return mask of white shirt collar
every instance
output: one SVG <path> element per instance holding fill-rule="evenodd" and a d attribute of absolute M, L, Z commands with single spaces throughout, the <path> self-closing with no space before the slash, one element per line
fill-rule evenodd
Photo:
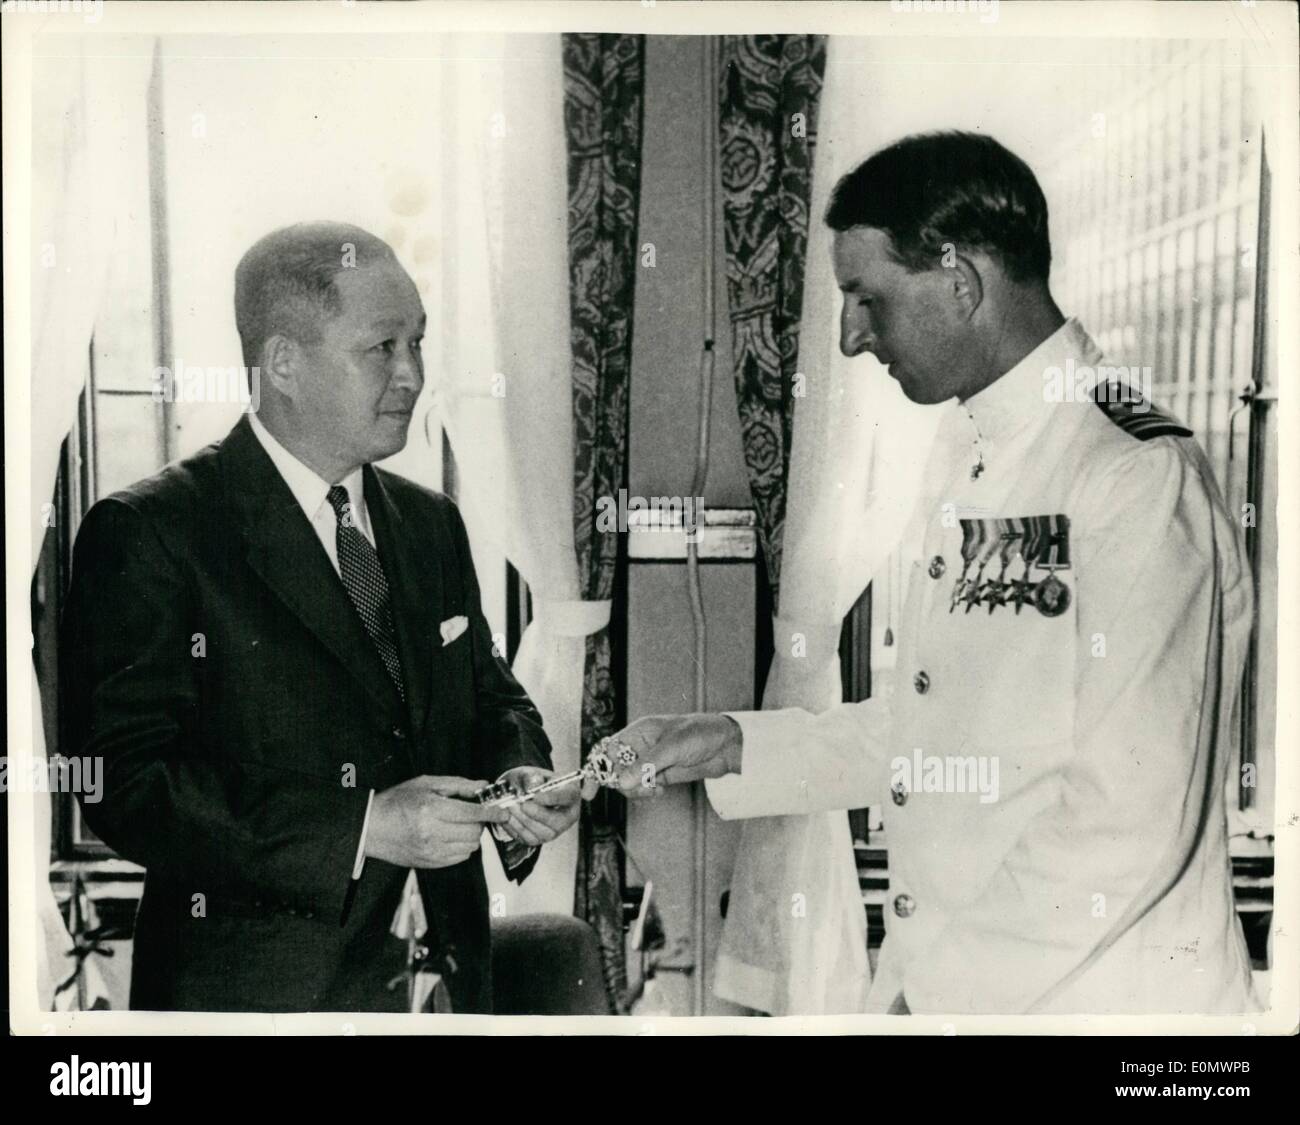
<path fill-rule="evenodd" d="M 309 520 L 314 521 L 326 499 L 331 485 L 287 450 L 263 425 L 255 413 L 250 412 L 249 417 L 252 430 L 260 442 Z M 340 482 L 347 490 L 352 509 L 358 516 L 358 522 L 365 521 L 362 527 L 363 532 L 368 531 L 368 521 L 364 498 L 363 471 L 359 466 Z"/>
<path fill-rule="evenodd" d="M 1041 412 L 1050 400 L 1045 390 L 1049 368 L 1064 369 L 1067 358 L 1074 358 L 1076 362 L 1095 364 L 1102 354 L 1077 320 L 1071 317 L 1003 375 L 960 405 L 983 439 L 994 439 L 1012 433 Z"/>

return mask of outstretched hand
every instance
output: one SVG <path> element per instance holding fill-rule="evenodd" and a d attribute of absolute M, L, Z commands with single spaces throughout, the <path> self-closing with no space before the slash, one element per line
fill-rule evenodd
<path fill-rule="evenodd" d="M 629 797 L 656 797 L 666 786 L 719 777 L 739 771 L 742 751 L 740 728 L 734 721 L 721 714 L 698 713 L 684 716 L 648 716 L 635 721 L 615 736 L 615 741 L 624 743 L 635 751 L 636 759 L 629 763 L 615 762 L 615 779 L 610 785 Z M 589 799 L 595 792 L 595 786 L 586 786 L 583 795 Z"/>

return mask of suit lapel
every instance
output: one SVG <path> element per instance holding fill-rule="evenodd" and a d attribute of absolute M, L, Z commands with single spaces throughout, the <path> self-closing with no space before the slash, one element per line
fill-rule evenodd
<path fill-rule="evenodd" d="M 437 625 L 442 604 L 442 594 L 438 553 L 432 550 L 417 552 L 417 539 L 428 533 L 428 529 L 416 528 L 403 516 L 380 477 L 371 466 L 366 466 L 363 473 L 366 503 L 380 559 L 389 583 L 399 651 L 404 670 L 407 699 L 415 732 L 422 730 L 428 716 L 431 691 L 434 646 L 441 644 Z"/>
<path fill-rule="evenodd" d="M 225 440 L 221 449 L 230 503 L 240 517 L 248 562 L 261 579 L 364 687 L 373 701 L 387 714 L 394 714 L 399 697 L 339 578 L 306 516 L 253 432 L 245 416 Z"/>

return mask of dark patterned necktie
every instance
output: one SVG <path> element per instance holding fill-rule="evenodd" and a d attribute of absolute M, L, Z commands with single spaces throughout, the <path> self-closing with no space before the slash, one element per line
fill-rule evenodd
<path fill-rule="evenodd" d="M 327 498 L 337 517 L 336 543 L 340 574 L 346 590 L 400 695 L 405 700 L 404 680 L 396 643 L 388 583 L 377 552 L 355 524 L 347 490 L 338 484 L 329 489 Z"/>

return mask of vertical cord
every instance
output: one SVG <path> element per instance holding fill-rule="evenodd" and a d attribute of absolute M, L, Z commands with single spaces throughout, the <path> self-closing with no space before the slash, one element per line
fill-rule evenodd
<path fill-rule="evenodd" d="M 703 193 L 702 236 L 703 334 L 699 367 L 699 410 L 695 467 L 692 482 L 692 498 L 703 496 L 708 471 L 711 400 L 714 365 L 714 326 L 715 180 L 716 162 L 715 131 L 717 127 L 716 40 L 708 36 L 703 43 L 703 106 L 702 153 Z M 705 862 L 705 839 L 707 828 L 707 798 L 702 781 L 692 787 L 693 935 L 693 1004 L 695 1015 L 703 1014 L 705 1002 L 705 922 L 707 906 Z M 699 539 L 703 531 L 703 517 L 698 508 L 694 535 L 687 535 L 687 581 L 694 636 L 694 707 L 697 712 L 707 710 L 706 629 L 699 568 Z"/>
<path fill-rule="evenodd" d="M 170 302 L 171 298 L 169 233 L 164 100 L 164 65 L 160 37 L 154 40 L 152 67 L 146 97 L 148 127 L 147 154 L 150 195 L 149 218 L 152 252 L 153 345 L 156 366 L 175 372 Z M 165 396 L 158 414 L 164 460 L 171 460 L 174 455 L 173 425 L 175 409 Z"/>

